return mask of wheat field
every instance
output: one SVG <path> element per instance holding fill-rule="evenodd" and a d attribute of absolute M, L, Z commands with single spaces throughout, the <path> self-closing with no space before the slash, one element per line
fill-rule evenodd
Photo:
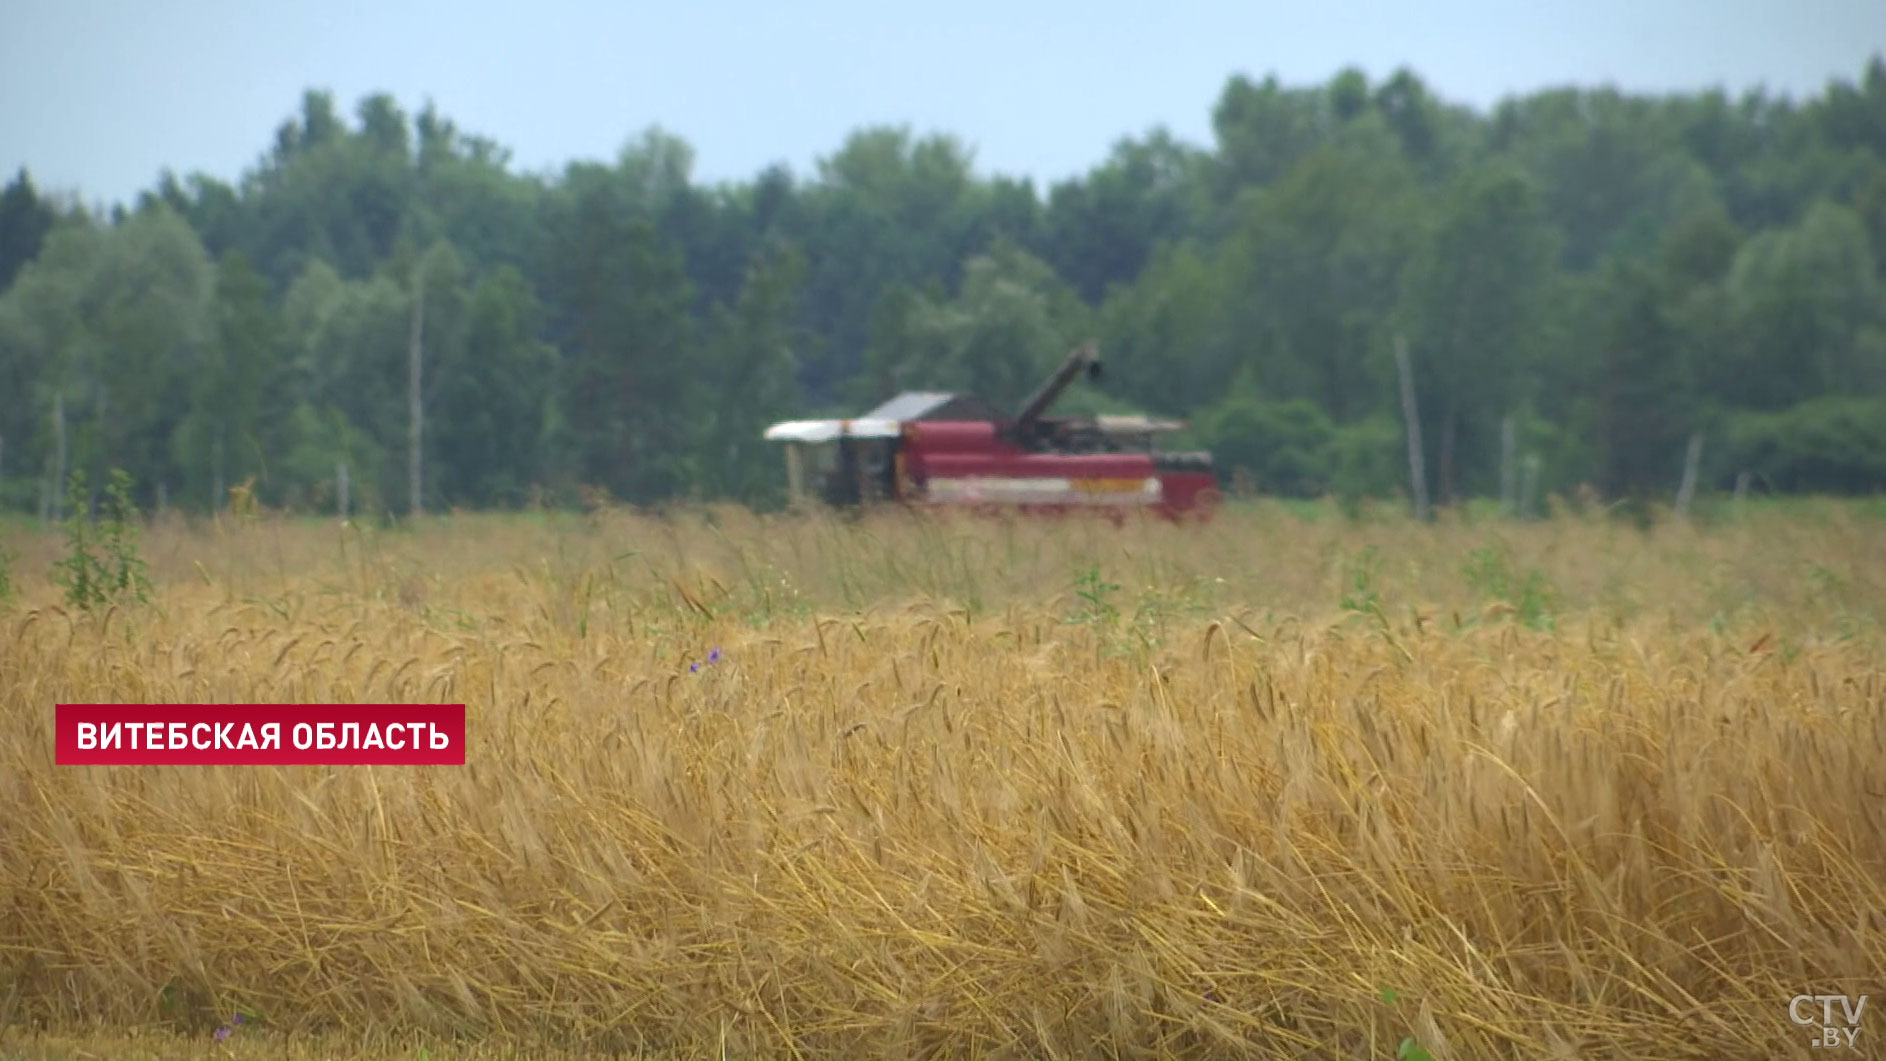
<path fill-rule="evenodd" d="M 683 513 L 433 517 L 395 529 L 261 515 L 145 528 L 152 599 L 83 613 L 45 575 L 62 548 L 56 532 L 12 531 L 14 597 L 0 612 L 0 1059 L 22 1057 L 1120 1057 L 1394 1058 L 1414 1044 L 1436 1059 L 1814 1057 L 1787 1004 L 1797 994 L 1886 994 L 1886 519 L 1874 508 L 1825 502 L 1640 528 L 1573 512 L 1530 523 L 1240 505 L 1205 527 Z M 52 710 L 58 702 L 465 702 L 470 738 L 464 767 L 55 767 Z M 1857 1045 L 1872 1057 L 1886 1025 L 1870 1008 Z"/>

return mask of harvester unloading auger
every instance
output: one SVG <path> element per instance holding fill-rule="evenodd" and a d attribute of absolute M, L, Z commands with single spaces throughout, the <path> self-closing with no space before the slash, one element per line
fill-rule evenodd
<path fill-rule="evenodd" d="M 1183 429 L 1183 423 L 1140 416 L 1047 417 L 1046 410 L 1083 374 L 1095 380 L 1102 374 L 1096 345 L 1090 342 L 1077 347 L 1011 418 L 974 396 L 923 392 L 905 393 L 858 419 L 783 422 L 766 430 L 765 439 L 785 443 L 790 490 L 796 503 L 815 497 L 837 507 L 891 501 L 915 504 L 1013 508 L 1053 512 L 1093 509 L 1121 512 L 1144 508 L 1170 517 L 1209 514 L 1219 499 L 1210 453 L 1159 453 L 1153 442 L 1157 435 Z"/>
<path fill-rule="evenodd" d="M 1014 427 L 1022 438 L 1039 422 L 1042 415 L 1083 372 L 1092 380 L 1098 382 L 1102 373 L 1096 344 L 1091 341 L 1075 349 L 1063 363 L 1024 404 L 1016 417 Z"/>

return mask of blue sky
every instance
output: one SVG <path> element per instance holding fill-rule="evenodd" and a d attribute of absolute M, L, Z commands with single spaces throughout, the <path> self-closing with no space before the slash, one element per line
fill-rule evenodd
<path fill-rule="evenodd" d="M 1759 86 L 1795 96 L 1815 93 L 1832 77 L 1858 78 L 1870 54 L 1886 52 L 1886 0 L 1517 0 L 1462 3 L 1181 0 L 1137 5 L 1110 0 L 969 0 L 937 6 L 805 0 L 789 3 L 609 3 L 596 0 L 299 3 L 288 0 L 0 0 L 0 171 L 28 167 L 41 187 L 78 192 L 88 201 L 129 201 L 167 166 L 232 179 L 253 164 L 307 87 L 329 88 L 349 114 L 362 95 L 389 90 L 409 112 L 430 97 L 447 117 L 510 148 L 519 169 L 548 170 L 576 158 L 608 159 L 635 133 L 657 123 L 694 145 L 698 180 L 745 179 L 776 160 L 804 173 L 861 124 L 892 123 L 958 134 L 976 149 L 979 169 L 1051 181 L 1080 173 L 1101 159 L 1114 139 L 1163 124 L 1188 141 L 1209 143 L 1209 109 L 1231 74 L 1276 75 L 1289 84 L 1321 82 L 1351 63 L 1377 78 L 1408 64 L 1445 98 L 1485 108 L 1506 95 L 1557 85 L 1609 83 L 1634 92 Z"/>

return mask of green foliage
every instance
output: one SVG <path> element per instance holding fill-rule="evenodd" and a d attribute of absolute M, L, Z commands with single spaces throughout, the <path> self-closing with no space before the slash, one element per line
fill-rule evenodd
<path fill-rule="evenodd" d="M 1733 400 L 1770 412 L 1829 393 L 1877 394 L 1882 371 L 1886 371 L 1886 339 L 1879 332 L 1883 319 L 1877 265 L 1886 248 L 1872 248 L 1864 220 L 1856 211 L 1839 203 L 1817 202 L 1797 226 L 1760 232 L 1740 248 L 1726 281 L 1740 345 L 1729 354 L 1744 378 L 1729 385 Z"/>
<path fill-rule="evenodd" d="M 1247 393 L 1229 398 L 1200 416 L 1199 437 L 1214 453 L 1217 466 L 1227 474 L 1247 474 L 1261 492 L 1283 496 L 1305 498 L 1322 495 L 1332 477 L 1332 450 L 1337 428 L 1315 403 L 1304 399 L 1270 402 Z"/>
<path fill-rule="evenodd" d="M 0 542 L 0 604 L 11 600 L 16 594 L 17 590 L 12 577 L 13 564 L 16 558 L 6 547 L 4 542 Z"/>
<path fill-rule="evenodd" d="M 794 371 L 794 351 L 806 349 L 805 335 L 794 319 L 796 304 L 802 294 L 806 265 L 802 255 L 790 250 L 756 258 L 750 264 L 734 306 L 715 310 L 707 352 L 712 366 L 704 366 L 709 385 L 719 389 L 719 398 L 707 411 L 700 444 L 706 448 L 695 486 L 708 496 L 736 498 L 758 507 L 774 507 L 785 501 L 784 483 L 777 464 L 779 455 L 761 437 L 768 424 L 797 415 L 802 395 Z"/>
<path fill-rule="evenodd" d="M 1659 278 L 1645 265 L 1625 262 L 1606 267 L 1607 307 L 1598 337 L 1599 384 L 1596 405 L 1598 448 L 1597 485 L 1606 495 L 1640 500 L 1670 483 L 1680 467 L 1686 436 L 1696 425 L 1681 353 L 1681 338 Z"/>
<path fill-rule="evenodd" d="M 1379 550 L 1372 544 L 1346 562 L 1343 569 L 1340 605 L 1342 609 L 1355 615 L 1381 616 L 1380 595 L 1375 585 L 1380 563 Z"/>
<path fill-rule="evenodd" d="M 1395 1057 L 1397 1061 L 1435 1061 L 1431 1053 L 1421 1046 L 1413 1036 L 1406 1036 L 1399 1042 Z M 1382 987 L 1379 991 L 1379 997 L 1384 1004 L 1392 1007 L 1398 1005 L 1401 997 L 1399 992 L 1391 987 Z"/>
<path fill-rule="evenodd" d="M 1097 563 L 1080 572 L 1076 579 L 1075 594 L 1080 603 L 1067 621 L 1076 624 L 1095 624 L 1111 626 L 1118 623 L 1122 616 L 1120 608 L 1112 600 L 1122 589 L 1121 585 L 1104 580 Z"/>
<path fill-rule="evenodd" d="M 1125 587 L 1102 576 L 1098 563 L 1077 573 L 1074 590 L 1077 603 L 1064 620 L 1072 625 L 1090 625 L 1101 631 L 1105 653 L 1114 657 L 1154 648 L 1164 643 L 1166 625 L 1173 616 L 1202 614 L 1209 587 L 1201 580 L 1163 589 L 1147 585 L 1141 590 L 1135 603 L 1124 605 L 1120 599 Z"/>
<path fill-rule="evenodd" d="M 1047 265 L 1006 239 L 998 239 L 987 252 L 966 261 L 961 291 L 955 299 L 944 301 L 917 294 L 887 308 L 897 316 L 882 325 L 888 330 L 868 352 L 867 371 L 885 395 L 906 388 L 953 390 L 976 394 L 1004 408 L 1016 408 L 1085 334 L 1087 310 Z"/>
<path fill-rule="evenodd" d="M 432 479 L 445 499 L 478 507 L 520 507 L 528 500 L 530 486 L 543 479 L 556 382 L 556 350 L 536 337 L 543 309 L 525 276 L 512 266 L 500 266 L 480 279 L 470 293 L 460 342 L 443 350 L 434 367 L 432 429 L 427 452 L 437 470 Z"/>
<path fill-rule="evenodd" d="M 1886 490 L 1886 398 L 1831 395 L 1811 400 L 1781 412 L 1740 414 L 1730 423 L 1727 434 L 1728 459 L 1718 465 L 1751 472 L 1766 489 L 1789 492 L 1803 491 L 1868 493 Z"/>
<path fill-rule="evenodd" d="M 1555 625 L 1559 593 L 1546 575 L 1538 569 L 1529 569 L 1522 578 L 1514 571 L 1510 552 L 1503 548 L 1484 547 L 1471 551 L 1462 572 L 1470 587 L 1488 599 L 1511 606 L 1521 624 L 1536 630 L 1552 630 Z"/>
<path fill-rule="evenodd" d="M 0 291 L 4 291 L 23 267 L 36 257 L 57 219 L 52 206 L 39 195 L 29 176 L 22 168 L 8 183 L 0 195 Z"/>
<path fill-rule="evenodd" d="M 1407 467 L 1401 425 L 1388 415 L 1381 414 L 1336 428 L 1331 435 L 1328 446 L 1328 479 L 1331 492 L 1347 506 L 1353 507 L 1361 498 L 1391 496 L 1406 488 Z"/>
<path fill-rule="evenodd" d="M 74 506 L 66 525 L 66 552 L 55 564 L 55 579 L 65 590 L 66 603 L 85 611 L 113 603 L 148 601 L 150 585 L 138 543 L 138 512 L 131 499 L 132 478 L 121 469 L 113 469 L 105 495 L 101 520 L 95 523 L 88 509 L 88 483 L 83 470 L 72 471 L 67 492 Z"/>
<path fill-rule="evenodd" d="M 1498 437 L 1501 419 L 1531 397 L 1540 331 L 1539 318 L 1557 247 L 1533 179 L 1511 163 L 1492 163 L 1459 176 L 1441 195 L 1441 212 L 1428 240 L 1407 270 L 1399 316 L 1409 324 L 1408 339 L 1417 359 L 1426 436 L 1441 442 L 1435 474 L 1438 498 L 1448 502 L 1470 488 L 1487 489 L 1495 484 Z"/>
<path fill-rule="evenodd" d="M 698 183 L 688 142 L 653 127 L 614 156 L 543 176 L 515 171 L 505 150 L 427 108 L 411 116 L 382 93 L 347 108 L 323 91 L 304 94 L 253 171 L 236 182 L 166 175 L 126 214 L 106 219 L 42 196 L 22 171 L 0 191 L 0 395 L 6 469 L 46 469 L 0 482 L 0 505 L 32 510 L 70 467 L 124 467 L 141 495 L 199 510 L 220 508 L 231 485 L 253 479 L 259 503 L 333 511 L 337 465 L 347 464 L 354 511 L 401 511 L 407 502 L 410 348 L 420 333 L 423 485 L 428 508 L 565 502 L 592 488 L 641 505 L 683 499 L 779 503 L 784 462 L 758 435 L 773 419 L 854 414 L 905 388 L 963 389 L 1012 407 L 1075 342 L 1098 337 L 1107 377 L 1068 393 L 1062 412 L 1141 411 L 1187 419 L 1224 470 L 1280 497 L 1337 496 L 1348 510 L 1408 488 L 1394 345 L 1405 339 L 1413 362 L 1431 494 L 1445 504 L 1498 492 L 1503 423 L 1518 422 L 1518 463 L 1538 469 L 1537 500 L 1593 486 L 1609 499 L 1674 497 L 1690 433 L 1705 433 L 1704 491 L 1728 488 L 1744 472 L 1769 490 L 1877 491 L 1886 366 L 1886 146 L 1877 116 L 1886 80 L 1879 63 L 1799 104 L 1716 92 L 1649 98 L 1606 89 L 1540 91 L 1483 114 L 1448 105 L 1407 69 L 1377 83 L 1355 68 L 1303 87 L 1233 76 L 1210 106 L 1213 145 L 1192 148 L 1162 129 L 1119 140 L 1095 168 L 1038 192 L 1028 181 L 978 173 L 965 140 L 896 126 L 857 129 L 805 176 L 775 166 L 742 183 Z"/>
<path fill-rule="evenodd" d="M 284 357 L 287 347 L 280 311 L 269 301 L 265 281 L 240 252 L 232 252 L 218 265 L 212 320 L 201 361 L 190 383 L 189 409 L 171 435 L 171 451 L 184 480 L 181 497 L 219 508 L 229 485 L 263 474 L 267 469 L 266 453 L 281 453 L 284 404 Z"/>

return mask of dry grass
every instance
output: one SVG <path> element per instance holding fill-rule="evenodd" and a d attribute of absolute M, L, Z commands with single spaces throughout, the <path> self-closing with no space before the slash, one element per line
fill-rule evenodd
<path fill-rule="evenodd" d="M 533 1044 L 667 1056 L 1390 1057 L 1409 1034 L 1440 1058 L 1703 1058 L 1810 1055 L 1786 1008 L 1796 993 L 1886 993 L 1886 523 L 1833 506 L 1710 528 L 1664 525 L 1648 533 L 1570 517 L 1532 525 L 1306 520 L 1261 507 L 1199 529 L 684 517 L 667 523 L 606 513 L 570 522 L 460 517 L 397 533 L 267 521 L 149 532 L 156 601 L 96 617 L 66 614 L 40 576 L 57 541 L 17 542 L 23 594 L 0 623 L 0 1028 L 0 1056 L 253 1056 L 259 1034 L 288 1056 L 488 1057 Z M 467 702 L 470 763 L 450 768 L 54 768 L 53 703 L 363 701 Z M 239 1009 L 253 1018 L 221 1047 L 208 1034 Z M 106 1039 L 161 1025 L 184 1038 Z"/>

